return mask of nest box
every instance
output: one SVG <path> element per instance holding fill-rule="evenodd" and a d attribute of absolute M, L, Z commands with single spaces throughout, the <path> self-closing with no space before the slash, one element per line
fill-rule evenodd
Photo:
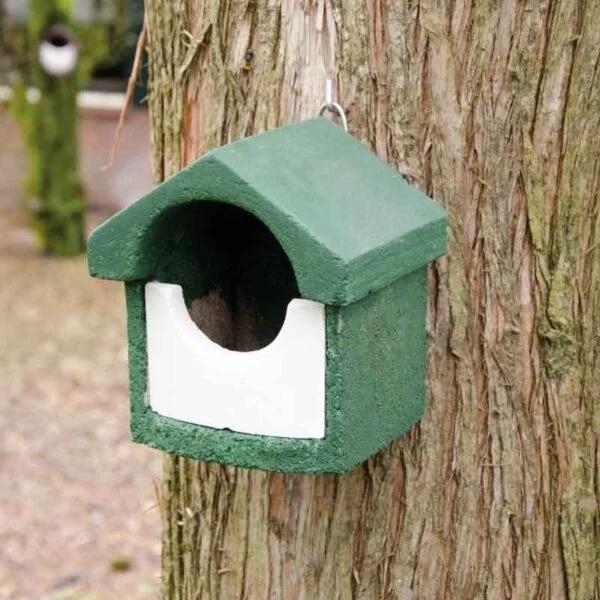
<path fill-rule="evenodd" d="M 355 139 L 323 117 L 276 129 L 211 151 L 100 226 L 89 240 L 89 268 L 93 276 L 126 282 L 130 368 L 131 424 L 134 440 L 173 453 L 207 461 L 285 472 L 346 472 L 408 430 L 422 415 L 425 394 L 427 265 L 446 251 L 446 212 Z"/>

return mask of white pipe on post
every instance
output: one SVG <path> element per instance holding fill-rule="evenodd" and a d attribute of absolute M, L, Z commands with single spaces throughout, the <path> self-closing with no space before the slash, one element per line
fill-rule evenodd
<path fill-rule="evenodd" d="M 77 65 L 79 56 L 79 49 L 74 36 L 69 29 L 61 26 L 53 26 L 46 31 L 40 42 L 38 50 L 38 59 L 42 67 L 46 73 L 54 77 L 63 77 L 68 75 L 74 71 Z"/>

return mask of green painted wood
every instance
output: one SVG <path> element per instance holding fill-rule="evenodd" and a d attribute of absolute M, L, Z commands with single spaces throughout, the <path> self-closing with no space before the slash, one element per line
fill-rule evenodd
<path fill-rule="evenodd" d="M 415 188 L 408 185 L 397 171 L 379 159 L 362 144 L 326 119 L 318 118 L 277 129 L 230 144 L 209 153 L 98 228 L 89 240 L 88 253 L 90 270 L 93 276 L 126 281 L 152 278 L 161 257 L 160 238 L 164 227 L 160 222 L 168 211 L 182 205 L 202 201 L 213 201 L 232 204 L 257 216 L 273 233 L 291 261 L 302 297 L 332 305 L 347 305 L 427 264 L 445 252 L 447 216 L 443 208 Z"/>
<path fill-rule="evenodd" d="M 282 472 L 327 473 L 343 473 L 361 463 L 409 429 L 422 416 L 425 390 L 425 320 L 427 300 L 427 268 L 422 268 L 382 290 L 348 307 L 329 307 L 327 311 L 326 434 L 324 440 L 304 440 L 250 435 L 189 424 L 164 417 L 152 411 L 145 401 L 147 376 L 146 334 L 143 283 L 126 283 L 130 366 L 131 427 L 134 440 L 167 452 L 205 461 L 214 461 L 243 467 Z"/>
<path fill-rule="evenodd" d="M 345 132 L 325 119 L 316 119 L 274 130 L 218 149 L 210 153 L 101 226 L 90 239 L 88 257 L 92 275 L 126 281 L 130 362 L 131 426 L 134 440 L 170 452 L 201 460 L 281 472 L 338 473 L 350 470 L 407 431 L 422 415 L 424 400 L 427 287 L 427 264 L 446 250 L 446 213 L 441 207 L 405 182 L 400 175 Z M 195 300 L 205 300 L 200 314 L 210 324 L 226 315 L 227 326 L 216 326 L 217 342 L 234 350 L 254 349 L 270 343 L 281 327 L 289 300 L 298 296 L 326 303 L 326 434 L 322 440 L 290 439 L 244 434 L 180 422 L 154 413 L 147 403 L 147 364 L 144 283 L 153 280 L 182 285 L 188 309 Z M 199 401 L 211 402 L 199 390 Z"/>

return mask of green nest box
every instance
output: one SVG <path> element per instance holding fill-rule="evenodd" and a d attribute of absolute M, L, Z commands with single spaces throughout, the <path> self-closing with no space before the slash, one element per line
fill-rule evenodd
<path fill-rule="evenodd" d="M 440 206 L 404 181 L 401 175 L 349 135 L 323 117 L 280 128 L 221 147 L 209 153 L 100 226 L 89 240 L 89 268 L 93 276 L 126 282 L 130 366 L 131 424 L 134 440 L 169 452 L 203 460 L 280 472 L 345 473 L 408 430 L 422 415 L 425 397 L 427 265 L 446 251 L 447 215 Z"/>

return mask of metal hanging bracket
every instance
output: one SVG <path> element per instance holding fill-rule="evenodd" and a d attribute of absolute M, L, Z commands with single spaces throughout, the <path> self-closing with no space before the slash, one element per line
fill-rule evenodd
<path fill-rule="evenodd" d="M 348 133 L 348 128 L 347 119 L 343 109 L 339 103 L 333 101 L 332 80 L 327 78 L 326 83 L 326 96 L 325 101 L 321 107 L 319 112 L 319 116 L 322 116 L 326 110 L 331 113 L 338 116 L 342 123 L 344 130 Z"/>

